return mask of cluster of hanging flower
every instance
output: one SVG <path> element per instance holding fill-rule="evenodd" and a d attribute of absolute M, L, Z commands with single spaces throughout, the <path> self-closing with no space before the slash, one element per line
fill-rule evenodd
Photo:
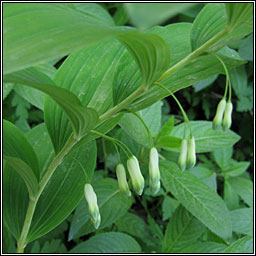
<path fill-rule="evenodd" d="M 153 147 L 150 151 L 149 170 L 149 185 L 153 195 L 157 194 L 160 189 L 161 185 L 160 181 L 159 160 L 157 149 Z M 142 195 L 144 187 L 144 178 L 141 172 L 138 160 L 133 154 L 127 161 L 127 167 L 131 180 L 133 189 L 138 195 Z M 92 186 L 89 184 L 85 184 L 84 189 L 85 197 L 87 201 L 88 205 L 89 213 L 91 217 L 91 221 L 92 221 L 96 229 L 99 227 L 101 219 L 99 209 L 97 203 L 97 197 L 94 191 Z M 131 192 L 127 181 L 125 168 L 123 164 L 119 163 L 116 168 L 116 172 L 119 188 L 120 191 L 130 198 Z"/>
<path fill-rule="evenodd" d="M 227 103 L 224 97 L 218 104 L 216 114 L 213 121 L 213 129 L 215 130 L 221 127 L 222 125 L 222 129 L 225 131 L 229 129 L 230 129 L 232 122 L 232 114 L 233 106 L 230 100 Z M 224 115 L 224 119 L 223 117 Z"/>

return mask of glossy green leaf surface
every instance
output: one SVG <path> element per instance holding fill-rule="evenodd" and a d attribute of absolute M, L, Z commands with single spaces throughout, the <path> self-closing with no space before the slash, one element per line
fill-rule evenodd
<path fill-rule="evenodd" d="M 95 140 L 91 142 L 83 145 L 72 151 L 64 158 L 63 162 L 59 165 L 51 178 L 50 182 L 46 186 L 38 201 L 28 236 L 28 241 L 32 241 L 36 239 L 50 231 L 62 222 L 74 209 L 80 201 L 84 193 L 84 183 L 90 183 L 95 169 L 97 153 Z"/>
<path fill-rule="evenodd" d="M 183 247 L 194 242 L 201 236 L 205 229 L 205 226 L 199 221 L 190 213 L 182 206 L 178 206 L 172 216 L 169 220 L 165 234 L 163 242 L 163 252 L 168 253 L 173 253 L 179 251 Z"/>
<path fill-rule="evenodd" d="M 92 237 L 86 241 L 81 243 L 68 252 L 73 253 L 140 253 L 141 251 L 140 245 L 139 245 L 135 239 L 128 235 L 123 233 L 117 232 L 106 232 L 108 233 L 99 234 Z"/>
<path fill-rule="evenodd" d="M 90 108 L 84 108 L 78 98 L 73 94 L 67 90 L 62 88 L 57 87 L 53 81 L 47 76 L 43 73 L 39 71 L 34 68 L 29 68 L 24 70 L 15 72 L 4 77 L 4 80 L 19 83 L 32 87 L 42 91 L 47 94 L 55 100 L 61 107 L 65 112 L 71 124 L 75 137 L 80 138 L 83 134 L 97 123 L 98 119 L 98 114 L 94 109 Z"/>
<path fill-rule="evenodd" d="M 91 45 L 94 43 L 112 36 L 119 31 L 112 29 L 109 23 L 106 19 L 102 20 L 102 16 L 94 11 L 94 15 L 91 14 L 91 5 L 87 4 L 88 12 L 84 9 L 81 12 L 78 5 L 76 9 L 61 3 L 5 3 L 4 7 L 4 16 L 3 20 L 4 26 L 4 40 L 3 44 L 4 52 L 4 73 L 8 73 L 12 72 L 57 58 L 62 57 L 71 52 Z"/>
<path fill-rule="evenodd" d="M 101 216 L 101 223 L 98 229 L 101 229 L 110 225 L 117 220 L 126 213 L 130 206 L 131 206 L 132 200 L 120 192 L 118 185 L 116 180 L 108 178 L 102 179 L 92 184 L 93 187 L 97 196 L 98 205 Z M 69 234 L 69 240 L 82 236 L 95 231 L 94 227 L 90 220 L 90 217 L 88 211 L 88 205 L 84 197 L 77 208 L 73 217 Z"/>
<path fill-rule="evenodd" d="M 3 124 L 3 149 L 4 147 L 3 155 L 7 157 L 6 161 L 10 161 L 9 160 L 18 167 L 19 163 L 22 164 L 23 168 L 21 168 L 25 171 L 26 169 L 26 174 L 28 177 L 30 172 L 32 178 L 34 175 L 34 181 L 38 181 L 39 179 L 39 172 L 40 172 L 38 160 L 34 150 L 23 134 L 15 125 L 10 122 L 4 119 Z M 18 163 L 18 162 L 15 163 L 16 160 L 14 158 L 20 159 Z M 20 160 L 21 160 L 25 163 L 20 163 L 22 162 Z M 27 165 L 30 168 L 26 168 Z"/>
<path fill-rule="evenodd" d="M 180 203 L 191 213 L 206 226 L 213 232 L 224 239 L 228 239 L 231 235 L 232 229 L 231 223 L 230 216 L 225 204 L 221 198 L 202 181 L 193 175 L 188 172 L 181 172 L 178 166 L 171 162 L 165 161 L 161 161 L 160 166 L 161 175 L 163 184 L 167 190 L 171 192 Z"/>

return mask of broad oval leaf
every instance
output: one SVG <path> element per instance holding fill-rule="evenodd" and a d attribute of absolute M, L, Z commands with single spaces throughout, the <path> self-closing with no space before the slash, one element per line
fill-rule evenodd
<path fill-rule="evenodd" d="M 194 243 L 202 234 L 205 230 L 205 226 L 199 221 L 190 213 L 183 206 L 179 206 L 175 211 L 172 216 L 169 220 L 165 234 L 163 242 L 163 252 L 168 253 L 173 253 L 178 251 L 182 248 L 186 246 Z"/>
<path fill-rule="evenodd" d="M 253 208 L 240 208 L 242 209 L 237 209 L 230 212 L 231 216 L 232 224 L 232 230 L 235 232 L 240 234 L 253 235 Z"/>
<path fill-rule="evenodd" d="M 165 161 L 161 161 L 160 166 L 162 180 L 163 184 L 167 190 L 171 192 L 181 204 L 199 220 L 213 232 L 224 239 L 227 239 L 231 237 L 232 229 L 230 217 L 229 213 L 223 200 L 211 189 L 202 181 L 193 175 L 188 172 L 181 172 L 178 166 L 171 162 Z"/>
<path fill-rule="evenodd" d="M 117 232 L 106 232 L 108 233 L 99 234 L 95 236 L 92 237 L 86 241 L 81 243 L 68 252 L 70 253 L 139 253 L 141 252 L 141 248 L 140 246 L 135 239 L 128 235 L 123 233 Z"/>
<path fill-rule="evenodd" d="M 15 125 L 10 122 L 6 120 L 3 120 L 3 154 L 7 161 L 12 158 L 13 165 L 14 163 L 15 162 L 13 158 L 17 158 L 23 161 L 25 163 L 21 165 L 24 167 L 21 169 L 25 170 L 26 168 L 24 164 L 26 164 L 30 169 L 27 168 L 27 174 L 31 173 L 31 177 L 34 176 L 34 180 L 37 181 L 39 180 L 39 174 L 40 172 L 38 160 L 35 152 L 32 147 L 23 134 Z M 17 166 L 20 163 L 16 163 Z"/>
<path fill-rule="evenodd" d="M 101 229 L 110 225 L 124 215 L 130 207 L 132 202 L 131 198 L 129 198 L 121 193 L 119 190 L 118 184 L 116 180 L 108 178 L 104 178 L 92 184 L 94 189 L 97 196 L 98 204 L 101 216 L 101 223 L 98 229 Z M 71 240 L 95 231 L 94 227 L 90 220 L 90 217 L 88 211 L 88 205 L 84 197 L 80 203 L 76 210 L 73 218 L 71 224 L 69 235 L 69 240 Z"/>

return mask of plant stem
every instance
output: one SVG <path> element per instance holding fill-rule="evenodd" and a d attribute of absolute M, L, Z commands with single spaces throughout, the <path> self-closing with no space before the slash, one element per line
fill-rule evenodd
<path fill-rule="evenodd" d="M 27 237 L 32 220 L 35 208 L 38 200 L 42 192 L 58 166 L 63 160 L 65 156 L 69 153 L 72 148 L 78 141 L 71 136 L 63 148 L 56 156 L 52 162 L 44 176 L 39 184 L 39 190 L 34 201 L 30 200 L 25 219 L 21 235 L 18 241 L 17 253 L 23 253 L 25 248 L 26 244 Z M 185 58 L 173 66 L 164 73 L 157 82 L 161 81 L 171 74 L 175 72 L 181 68 L 189 63 L 192 59 L 196 57 L 202 53 L 210 46 L 219 40 L 223 36 L 229 31 L 226 27 L 225 29 L 220 32 L 204 44 L 197 49 L 191 53 Z M 121 110 L 128 106 L 134 99 L 145 91 L 145 87 L 140 87 L 125 99 L 121 102 L 107 111 L 107 112 L 100 116 L 99 123 L 101 123 L 116 114 Z"/>
<path fill-rule="evenodd" d="M 163 73 L 163 75 L 159 78 L 157 82 L 160 82 L 171 74 L 175 72 L 187 64 L 193 59 L 204 52 L 206 49 L 215 43 L 222 37 L 227 33 L 229 32 L 228 26 L 221 31 L 209 40 L 194 51 L 192 52 L 186 57 L 180 61 Z"/>
<path fill-rule="evenodd" d="M 36 195 L 35 196 L 35 200 L 30 199 L 24 223 L 20 237 L 17 244 L 17 253 L 23 253 L 26 245 L 26 241 L 27 237 L 31 224 L 35 208 L 37 204 L 39 198 L 46 185 L 56 169 L 61 162 L 75 144 L 78 141 L 71 137 L 69 139 L 63 148 L 56 156 L 52 162 L 44 176 L 39 184 L 39 189 Z"/>

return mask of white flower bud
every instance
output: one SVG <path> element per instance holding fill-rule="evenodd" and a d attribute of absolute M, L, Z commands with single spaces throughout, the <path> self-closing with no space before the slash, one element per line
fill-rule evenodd
<path fill-rule="evenodd" d="M 228 102 L 226 105 L 225 109 L 224 116 L 222 123 L 222 127 L 225 132 L 226 130 L 230 129 L 232 122 L 232 114 L 233 106 L 231 102 Z"/>
<path fill-rule="evenodd" d="M 181 148 L 180 155 L 178 160 L 178 164 L 182 172 L 183 171 L 186 169 L 187 152 L 187 140 L 185 139 L 183 139 L 181 143 Z"/>
<path fill-rule="evenodd" d="M 217 107 L 217 109 L 216 114 L 213 121 L 213 129 L 215 130 L 219 128 L 221 126 L 224 112 L 226 105 L 226 100 L 224 99 L 222 99 L 219 103 Z"/>
<path fill-rule="evenodd" d="M 150 152 L 149 169 L 150 178 L 153 185 L 157 185 L 159 183 L 160 179 L 159 163 L 159 159 L 157 150 L 154 146 L 153 148 L 151 148 Z"/>
<path fill-rule="evenodd" d="M 124 164 L 119 163 L 116 168 L 116 173 L 118 181 L 120 191 L 125 194 L 129 197 L 131 196 L 131 191 L 129 190 L 129 186 L 127 182 L 125 169 L 123 165 Z"/>
<path fill-rule="evenodd" d="M 91 184 L 85 184 L 84 189 L 84 194 L 88 204 L 89 213 L 91 217 L 91 221 L 92 221 L 96 229 L 99 227 L 101 219 L 97 202 L 97 197 L 95 193 Z"/>
<path fill-rule="evenodd" d="M 128 159 L 127 162 L 127 166 L 132 182 L 133 188 L 138 195 L 141 195 L 143 191 L 144 187 L 144 179 L 142 175 L 140 170 L 139 163 L 136 157 L 134 155 Z"/>
<path fill-rule="evenodd" d="M 195 140 L 193 136 L 188 139 L 188 144 L 187 161 L 187 168 L 193 168 L 195 166 L 196 160 L 196 155 Z"/>

